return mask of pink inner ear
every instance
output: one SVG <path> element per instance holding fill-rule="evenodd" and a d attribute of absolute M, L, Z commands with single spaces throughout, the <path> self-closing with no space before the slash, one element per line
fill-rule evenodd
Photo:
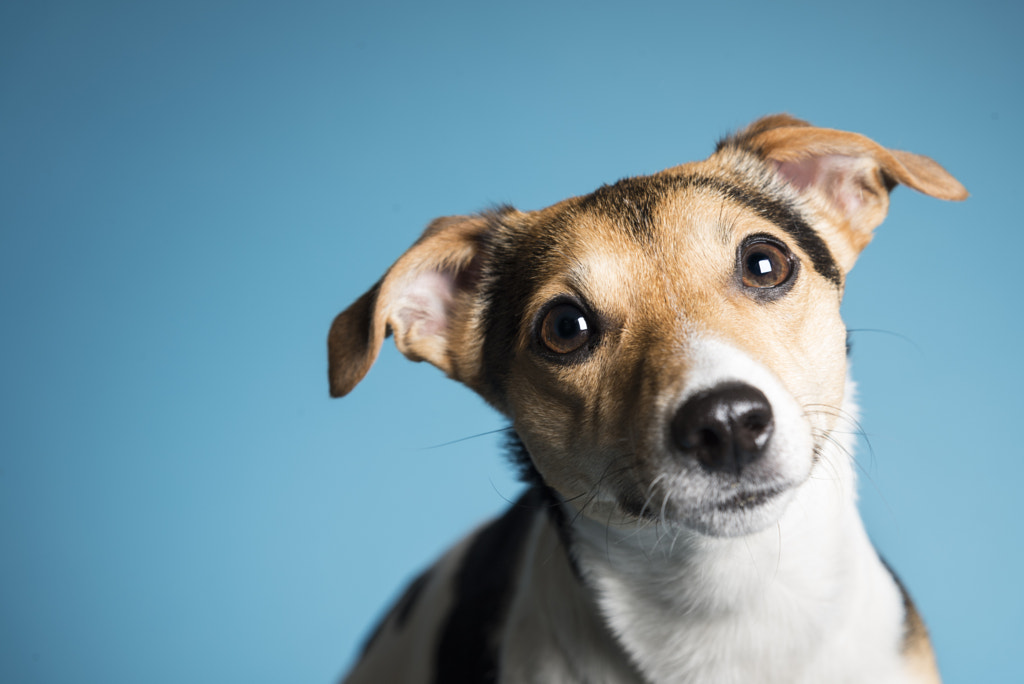
<path fill-rule="evenodd" d="M 793 161 L 777 161 L 775 164 L 780 174 L 799 190 L 804 191 L 809 190 L 819 192 L 848 218 L 856 213 L 872 198 L 864 194 L 874 195 L 874 191 L 868 183 L 866 174 L 870 172 L 870 163 L 858 157 L 834 154 L 809 157 Z"/>
<path fill-rule="evenodd" d="M 416 337 L 432 336 L 445 333 L 449 320 L 456 287 L 455 276 L 451 273 L 440 271 L 425 271 L 416 275 L 403 289 L 398 297 L 395 312 L 396 324 L 406 331 L 410 331 Z"/>

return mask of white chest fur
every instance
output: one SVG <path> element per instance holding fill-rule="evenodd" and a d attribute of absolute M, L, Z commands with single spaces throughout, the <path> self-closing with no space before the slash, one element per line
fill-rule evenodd
<path fill-rule="evenodd" d="M 651 526 L 641 530 L 609 530 L 605 525 L 582 519 L 576 525 L 580 565 L 597 594 L 599 607 L 617 639 L 649 681 L 667 684 L 687 682 L 746 683 L 911 682 L 900 653 L 904 611 L 900 591 L 869 542 L 856 509 L 854 480 L 848 456 L 836 452 L 819 462 L 777 525 L 754 535 L 735 538 L 708 538 L 689 531 Z"/>

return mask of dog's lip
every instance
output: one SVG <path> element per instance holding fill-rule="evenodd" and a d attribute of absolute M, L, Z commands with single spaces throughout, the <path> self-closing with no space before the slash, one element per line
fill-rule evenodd
<path fill-rule="evenodd" d="M 741 491 L 717 503 L 715 506 L 718 510 L 725 511 L 731 511 L 744 510 L 761 506 L 785 491 L 786 487 L 771 487 L 767 488 Z"/>

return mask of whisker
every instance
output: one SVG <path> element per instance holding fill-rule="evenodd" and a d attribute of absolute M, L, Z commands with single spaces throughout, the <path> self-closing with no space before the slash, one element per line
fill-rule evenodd
<path fill-rule="evenodd" d="M 570 524 L 574 524 L 584 512 L 586 508 L 597 498 L 601 486 L 607 478 L 630 470 L 631 466 L 627 465 L 610 472 L 611 467 L 618 461 L 631 458 L 631 454 L 624 454 L 626 455 L 611 459 L 606 466 L 602 474 L 589 492 L 582 493 L 573 499 L 588 496 L 586 501 L 577 511 Z"/>
<path fill-rule="evenodd" d="M 420 450 L 431 450 L 449 446 L 473 439 L 495 434 L 511 431 L 513 430 L 513 426 L 507 426 L 505 427 L 464 437 L 443 443 L 424 447 L 420 447 Z"/>
<path fill-rule="evenodd" d="M 654 494 L 653 490 L 661 480 L 665 478 L 668 474 L 662 473 L 655 478 L 649 485 L 645 494 L 645 500 L 640 512 L 640 518 L 643 518 Z"/>
<path fill-rule="evenodd" d="M 880 334 L 894 337 L 909 344 L 923 358 L 927 358 L 927 355 L 923 348 L 910 337 L 894 331 L 882 329 L 870 328 L 860 328 L 856 329 L 847 329 L 847 333 L 858 333 L 863 332 Z"/>
<path fill-rule="evenodd" d="M 777 548 L 776 567 L 773 576 L 773 581 L 777 579 L 781 568 L 782 542 L 782 538 L 781 521 L 777 521 L 776 524 L 778 543 Z"/>
<path fill-rule="evenodd" d="M 873 452 L 873 448 L 868 434 L 862 423 L 851 413 L 841 408 L 826 404 L 812 403 L 802 405 L 805 413 L 821 413 L 825 415 L 832 415 L 833 417 L 842 418 L 848 422 L 853 426 L 854 430 L 851 434 L 856 434 L 862 437 L 869 449 Z"/>
<path fill-rule="evenodd" d="M 673 556 L 676 543 L 681 535 L 682 530 L 678 526 L 674 526 L 675 534 L 673 535 L 673 539 L 668 552 L 669 557 Z"/>
<path fill-rule="evenodd" d="M 873 465 L 876 461 L 876 454 L 873 443 L 863 425 L 853 415 L 841 408 L 826 404 L 809 403 L 801 405 L 805 415 L 821 414 L 843 419 L 852 425 L 854 432 L 842 432 L 830 429 L 827 433 L 846 434 L 855 435 L 863 439 L 867 449 L 869 465 Z M 863 469 L 857 456 L 837 442 L 832 438 L 833 443 L 840 447 L 849 456 Z M 821 428 L 813 428 L 819 430 Z"/>
<path fill-rule="evenodd" d="M 668 527 L 665 523 L 667 522 L 666 514 L 666 510 L 668 502 L 669 492 L 667 488 L 663 493 L 663 501 L 660 510 L 659 521 L 667 531 Z M 655 543 L 655 550 L 659 546 L 664 536 L 665 532 L 660 533 L 662 534 L 657 535 Z"/>
<path fill-rule="evenodd" d="M 837 465 L 825 452 L 826 444 L 824 443 L 819 446 L 814 447 L 819 454 L 819 462 L 832 473 L 829 479 L 832 483 L 837 496 L 841 496 L 843 492 L 842 483 L 843 479 L 840 474 Z M 856 460 L 852 453 L 840 442 L 835 439 L 827 432 L 815 430 L 815 434 L 816 442 L 818 438 L 831 445 L 842 453 L 849 459 L 856 462 Z"/>
<path fill-rule="evenodd" d="M 515 500 L 509 498 L 503 493 L 498 489 L 493 479 L 489 479 L 490 484 L 497 495 L 507 503 L 511 504 L 515 503 Z"/>

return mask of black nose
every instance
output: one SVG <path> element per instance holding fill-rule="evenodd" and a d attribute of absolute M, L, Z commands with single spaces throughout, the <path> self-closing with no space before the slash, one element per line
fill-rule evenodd
<path fill-rule="evenodd" d="M 696 394 L 683 404 L 672 419 L 671 432 L 673 443 L 686 457 L 695 458 L 707 471 L 721 471 L 739 474 L 744 467 L 763 456 L 773 432 L 773 413 L 767 398 L 760 390 L 742 383 L 727 383 Z"/>

